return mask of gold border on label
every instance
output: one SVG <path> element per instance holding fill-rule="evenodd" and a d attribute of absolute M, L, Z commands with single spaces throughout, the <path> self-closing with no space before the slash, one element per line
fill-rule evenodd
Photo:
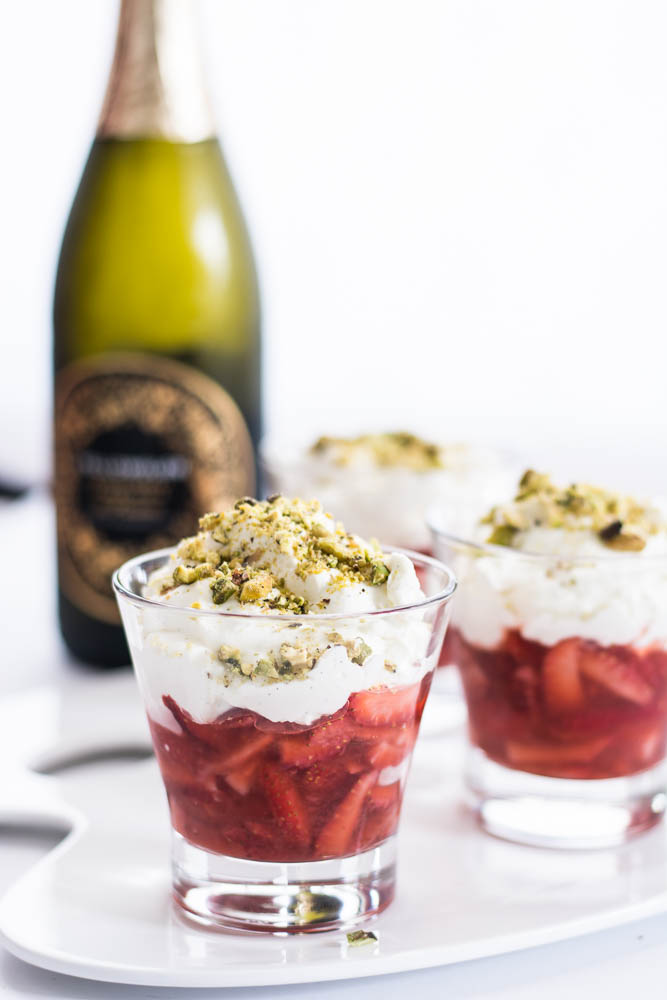
<path fill-rule="evenodd" d="M 177 361 L 149 354 L 126 352 L 93 356 L 73 363 L 57 374 L 55 400 L 55 488 L 60 585 L 66 597 L 85 614 L 114 625 L 120 621 L 109 578 L 116 567 L 135 554 L 175 542 L 196 529 L 196 519 L 207 510 L 225 509 L 240 496 L 253 494 L 255 488 L 253 447 L 243 416 L 231 396 L 209 376 Z M 118 426 L 118 420 L 132 415 L 148 423 L 147 432 L 161 435 L 192 461 L 193 466 L 189 482 L 193 508 L 176 513 L 171 526 L 173 534 L 155 533 L 137 547 L 125 541 L 113 542 L 102 535 L 81 512 L 76 498 L 80 480 L 75 458 L 87 442 L 103 431 Z M 155 406 L 147 406 L 145 393 L 139 398 L 136 386 L 123 382 L 123 376 L 133 376 L 147 383 L 154 382 Z M 98 395 L 88 383 L 101 378 L 120 379 L 114 393 Z M 82 397 L 72 406 L 72 395 L 81 390 Z"/>

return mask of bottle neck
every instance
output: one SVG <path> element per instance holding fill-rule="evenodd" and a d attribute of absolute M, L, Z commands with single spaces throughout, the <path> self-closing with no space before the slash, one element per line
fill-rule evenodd
<path fill-rule="evenodd" d="M 198 142 L 214 135 L 213 122 L 199 56 L 194 20 L 192 0 L 121 0 L 121 4 L 114 57 L 96 136 L 103 138 L 162 138 L 177 142 Z"/>

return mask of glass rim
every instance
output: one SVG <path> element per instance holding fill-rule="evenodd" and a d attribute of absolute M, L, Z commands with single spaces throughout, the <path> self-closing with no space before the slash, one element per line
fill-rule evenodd
<path fill-rule="evenodd" d="M 112 576 L 112 586 L 116 596 L 126 599 L 135 605 L 193 616 L 273 622 L 304 625 L 314 621 L 337 621 L 362 619 L 420 610 L 446 603 L 452 598 L 458 585 L 457 579 L 450 567 L 436 558 L 408 549 L 392 546 L 382 546 L 382 553 L 399 553 L 407 556 L 412 562 L 445 574 L 448 578 L 446 586 L 433 595 L 413 604 L 364 611 L 309 614 L 289 614 L 231 611 L 174 606 L 139 595 L 130 590 L 123 578 L 144 563 L 165 559 L 177 551 L 177 546 L 170 546 L 142 554 L 128 560 L 115 570 Z"/>
<path fill-rule="evenodd" d="M 538 563 L 563 562 L 569 564 L 589 564 L 594 561 L 607 562 L 618 565 L 631 563 L 636 566 L 644 566 L 648 563 L 667 563 L 667 553 L 651 553 L 644 555 L 639 552 L 608 551 L 588 554 L 548 553 L 534 552 L 466 538 L 448 531 L 438 524 L 432 513 L 426 517 L 426 524 L 435 540 L 471 549 L 477 553 L 500 558 L 504 556 L 511 558 L 519 558 Z"/>

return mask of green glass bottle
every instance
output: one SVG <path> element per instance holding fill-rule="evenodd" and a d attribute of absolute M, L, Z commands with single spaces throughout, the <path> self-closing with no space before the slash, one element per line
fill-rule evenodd
<path fill-rule="evenodd" d="M 167 545 L 195 530 L 197 515 L 254 492 L 254 449 L 261 431 L 260 370 L 260 310 L 255 266 L 246 227 L 212 123 L 197 50 L 190 0 L 122 0 L 115 54 L 98 130 L 69 216 L 58 264 L 54 303 L 55 424 L 55 488 L 57 515 L 59 612 L 62 634 L 72 653 L 86 662 L 111 666 L 130 662 L 110 585 L 111 571 L 134 554 Z"/>

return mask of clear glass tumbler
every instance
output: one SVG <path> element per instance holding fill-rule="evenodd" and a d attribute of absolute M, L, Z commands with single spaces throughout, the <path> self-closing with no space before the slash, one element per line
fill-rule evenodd
<path fill-rule="evenodd" d="M 382 911 L 394 897 L 396 858 L 396 833 L 410 760 L 448 618 L 448 605 L 456 585 L 452 573 L 438 561 L 409 552 L 426 597 L 416 605 L 355 615 L 268 615 L 176 608 L 141 596 L 149 575 L 171 558 L 171 549 L 134 558 L 116 571 L 114 585 L 169 802 L 172 826 L 173 891 L 177 903 L 191 919 L 209 927 L 221 926 L 279 932 L 324 930 L 352 924 Z M 222 680 L 210 667 L 216 658 L 230 658 L 241 640 L 261 657 L 274 650 L 293 659 L 308 646 L 318 662 L 303 678 L 263 681 L 248 677 L 243 684 L 262 684 L 258 695 L 264 712 L 227 704 L 222 713 L 211 717 L 211 705 L 221 693 L 210 688 Z M 389 659 L 369 667 L 367 640 L 379 635 L 402 665 L 398 671 Z M 307 724 L 290 721 L 296 717 L 313 719 Z"/>
<path fill-rule="evenodd" d="M 582 848 L 614 845 L 658 822 L 665 809 L 665 757 L 667 726 L 667 559 L 633 552 L 575 558 L 523 553 L 509 548 L 457 539 L 433 526 L 434 549 L 440 558 L 446 558 L 458 576 L 459 591 L 445 645 L 447 657 L 459 667 L 468 709 L 469 748 L 465 781 L 472 806 L 486 831 L 513 841 L 541 846 Z"/>

